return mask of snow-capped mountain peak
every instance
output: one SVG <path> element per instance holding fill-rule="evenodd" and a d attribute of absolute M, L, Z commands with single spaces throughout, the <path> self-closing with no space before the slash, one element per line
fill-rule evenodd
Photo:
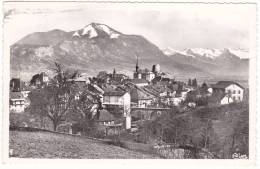
<path fill-rule="evenodd" d="M 88 25 L 87 26 L 83 28 L 83 30 L 81 34 L 82 36 L 87 35 L 88 35 L 89 38 L 92 38 L 98 36 L 98 35 L 95 28 L 94 28 L 92 24 Z"/>
<path fill-rule="evenodd" d="M 102 24 L 98 24 L 100 25 L 97 25 L 98 29 L 99 29 L 107 33 L 110 37 L 112 39 L 118 38 L 119 34 L 117 33 L 106 25 Z"/>
<path fill-rule="evenodd" d="M 120 34 L 109 27 L 107 25 L 103 24 L 96 23 L 92 23 L 86 26 L 82 29 L 74 32 L 72 36 L 74 37 L 77 36 L 77 37 L 86 36 L 91 39 L 92 38 L 97 37 L 99 36 L 99 32 L 105 33 L 105 34 L 109 36 L 109 38 L 114 39 L 118 38 L 120 35 Z"/>
<path fill-rule="evenodd" d="M 239 59 L 246 59 L 250 57 L 249 54 L 249 50 L 238 48 L 240 49 L 228 49 L 230 53 L 231 53 L 239 57 L 241 58 Z"/>
<path fill-rule="evenodd" d="M 186 49 L 182 51 L 173 49 L 169 47 L 163 50 L 162 50 L 165 55 L 169 56 L 173 55 L 177 53 L 195 58 L 196 57 L 203 57 L 211 59 L 215 59 L 219 57 L 227 54 L 231 54 L 236 56 L 240 58 L 241 59 L 249 58 L 249 51 L 244 49 L 232 49 L 228 48 L 220 49 L 199 48 L 192 48 Z"/>
<path fill-rule="evenodd" d="M 170 47 L 166 47 L 168 48 L 162 50 L 164 54 L 168 56 L 173 55 L 177 53 L 181 53 L 180 52 Z"/>
<path fill-rule="evenodd" d="M 75 36 L 79 37 L 80 36 L 78 31 L 75 31 L 72 36 L 75 37 Z"/>
<path fill-rule="evenodd" d="M 205 57 L 213 59 L 221 55 L 223 51 L 219 49 L 211 49 L 197 48 L 193 48 L 191 49 L 187 49 L 185 50 L 187 54 L 194 55 L 205 56 Z"/>
<path fill-rule="evenodd" d="M 167 48 L 162 50 L 163 52 L 166 56 L 170 56 L 175 54 L 179 54 L 177 53 L 184 55 L 192 57 L 196 57 L 192 55 L 189 55 L 186 51 L 182 51 L 174 49 L 170 47 Z"/>

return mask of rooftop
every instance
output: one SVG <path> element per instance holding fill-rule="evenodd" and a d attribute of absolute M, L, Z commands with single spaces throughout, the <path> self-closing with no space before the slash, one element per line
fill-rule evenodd
<path fill-rule="evenodd" d="M 227 87 L 232 84 L 236 84 L 237 85 L 243 89 L 244 89 L 244 87 L 238 83 L 233 81 L 220 81 L 215 84 L 211 86 L 214 88 L 216 88 L 223 89 Z"/>
<path fill-rule="evenodd" d="M 135 84 L 148 83 L 148 81 L 144 79 L 132 79 L 131 82 Z"/>
<path fill-rule="evenodd" d="M 136 89 L 132 89 L 131 92 L 131 99 L 133 102 L 137 102 L 139 100 L 150 100 L 154 98 L 155 96 L 151 94 L 146 91 L 139 88 L 134 88 Z"/>
<path fill-rule="evenodd" d="M 104 92 L 104 90 L 100 88 L 100 87 L 95 84 L 91 85 L 93 84 L 88 84 L 87 88 L 88 86 L 88 90 L 89 90 L 95 93 L 99 94 L 103 94 Z"/>
<path fill-rule="evenodd" d="M 81 77 L 83 76 L 79 77 L 78 77 L 74 79 L 68 79 L 68 81 L 82 82 L 85 82 L 90 80 L 86 77 Z"/>
<path fill-rule="evenodd" d="M 20 92 L 10 92 L 10 99 L 24 99 L 23 94 Z"/>
<path fill-rule="evenodd" d="M 104 95 L 105 96 L 122 96 L 127 92 L 123 91 L 107 91 L 109 92 L 105 92 Z"/>

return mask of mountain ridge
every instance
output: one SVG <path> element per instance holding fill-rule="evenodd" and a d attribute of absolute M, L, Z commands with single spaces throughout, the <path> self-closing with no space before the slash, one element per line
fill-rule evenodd
<path fill-rule="evenodd" d="M 167 48 L 163 49 L 162 48 L 163 53 L 168 56 L 169 56 L 173 55 L 177 53 L 188 56 L 193 57 L 199 56 L 201 57 L 203 56 L 209 58 L 214 59 L 218 57 L 224 53 L 230 53 L 240 58 L 241 59 L 248 59 L 249 57 L 249 51 L 244 49 L 237 49 L 225 48 L 221 49 L 201 48 L 190 48 L 182 50 L 177 50 L 170 47 Z"/>
<path fill-rule="evenodd" d="M 28 80 L 32 75 L 40 72 L 49 70 L 54 66 L 54 62 L 58 62 L 71 69 L 78 69 L 91 75 L 95 75 L 102 70 L 111 71 L 115 68 L 119 71 L 123 72 L 131 77 L 134 70 L 137 56 L 139 57 L 140 67 L 152 69 L 151 68 L 153 64 L 160 64 L 162 71 L 167 72 L 173 77 L 181 76 L 188 77 L 213 77 L 220 74 L 216 71 L 223 67 L 226 70 L 230 71 L 229 75 L 237 75 L 246 70 L 246 68 L 237 73 L 227 67 L 234 64 L 223 64 L 226 66 L 220 66 L 221 61 L 214 63 L 209 60 L 187 57 L 182 54 L 176 53 L 174 57 L 165 55 L 161 49 L 141 35 L 130 35 L 124 34 L 104 24 L 95 23 L 91 23 L 80 29 L 68 32 L 62 30 L 56 29 L 45 32 L 36 32 L 26 36 L 11 46 L 10 50 L 11 54 L 11 77 L 20 77 Z M 227 60 L 223 59 L 227 62 L 233 62 L 233 59 Z M 76 31 L 78 35 L 75 36 Z"/>

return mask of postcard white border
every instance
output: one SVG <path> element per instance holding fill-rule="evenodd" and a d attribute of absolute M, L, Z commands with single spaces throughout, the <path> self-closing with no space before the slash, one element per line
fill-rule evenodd
<path fill-rule="evenodd" d="M 0 107 L 2 111 L 1 121 L 4 122 L 1 125 L 2 138 L 1 139 L 2 143 L 1 145 L 3 149 L 2 157 L 4 164 L 7 164 L 12 167 L 24 167 L 28 168 L 37 166 L 46 167 L 52 165 L 52 167 L 59 166 L 61 163 L 63 168 L 70 168 L 77 165 L 77 167 L 98 168 L 104 168 L 102 167 L 111 168 L 130 168 L 134 167 L 143 168 L 172 168 L 177 166 L 180 167 L 190 167 L 194 168 L 209 167 L 213 168 L 226 167 L 238 168 L 245 167 L 254 167 L 256 163 L 256 118 L 257 120 L 256 111 L 256 74 L 257 63 L 256 50 L 257 52 L 256 41 L 256 22 L 252 22 L 252 28 L 250 37 L 255 40 L 251 40 L 250 49 L 250 53 L 253 56 L 250 60 L 250 70 L 249 68 L 250 75 L 249 79 L 250 95 L 250 126 L 249 124 L 250 132 L 250 138 L 249 136 L 250 148 L 249 152 L 250 154 L 250 160 L 192 160 L 188 159 L 178 160 L 160 160 L 162 159 L 148 160 L 149 159 L 141 160 L 137 159 L 133 160 L 118 160 L 120 159 L 112 160 L 103 159 L 91 160 L 86 159 L 78 160 L 73 160 L 69 159 L 64 160 L 58 159 L 52 160 L 54 159 L 22 159 L 10 158 L 8 157 L 9 133 L 8 127 L 9 123 L 9 114 L 4 112 L 9 112 L 9 98 L 9 78 L 10 70 L 9 51 L 2 40 L 1 42 L 1 46 L 4 46 L 3 56 L 1 60 L 2 61 L 1 66 L 2 70 L 0 75 L 1 79 L 1 89 L 0 93 L 2 96 Z M 210 3 L 216 2 L 219 3 L 244 3 L 254 5 L 255 1 L 250 0 L 248 1 L 220 1 L 216 0 L 214 1 L 210 1 Z M 137 5 L 134 3 L 121 3 L 121 5 Z M 1 33 L 3 39 L 7 38 L 5 34 L 3 34 L 3 27 Z M 187 0 L 185 1 L 177 1 L 180 2 L 196 2 L 194 1 Z M 200 0 L 200 2 L 208 3 L 209 1 Z M 256 17 L 251 20 L 256 21 Z M 144 8 L 139 6 L 138 6 L 138 8 Z M 166 1 L 160 1 L 163 2 L 168 2 Z M 259 60 L 258 63 L 259 66 Z M 259 68 L 258 71 L 259 74 Z M 259 123 L 258 126 L 259 129 Z"/>

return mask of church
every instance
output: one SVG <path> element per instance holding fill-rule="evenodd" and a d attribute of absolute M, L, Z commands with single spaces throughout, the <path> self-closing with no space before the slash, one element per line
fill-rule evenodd
<path fill-rule="evenodd" d="M 137 56 L 136 68 L 134 72 L 133 77 L 135 79 L 144 79 L 150 82 L 156 77 L 160 75 L 160 66 L 159 64 L 153 65 L 152 70 L 151 72 L 149 69 L 140 69 L 139 67 L 138 58 Z"/>

